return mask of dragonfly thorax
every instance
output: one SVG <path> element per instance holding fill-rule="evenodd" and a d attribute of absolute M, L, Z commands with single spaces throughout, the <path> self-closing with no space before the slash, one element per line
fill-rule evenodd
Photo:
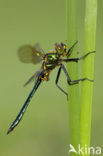
<path fill-rule="evenodd" d="M 43 64 L 43 69 L 46 70 L 51 70 L 55 68 L 59 61 L 59 57 L 58 53 L 53 52 L 51 53 L 47 53 L 45 56 Z"/>

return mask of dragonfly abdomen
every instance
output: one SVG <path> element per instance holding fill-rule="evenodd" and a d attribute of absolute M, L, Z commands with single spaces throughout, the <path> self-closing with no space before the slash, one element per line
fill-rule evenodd
<path fill-rule="evenodd" d="M 25 113 L 27 107 L 30 101 L 30 100 L 39 86 L 42 80 L 40 77 L 41 76 L 39 76 L 33 88 L 28 97 L 20 111 L 18 115 L 10 127 L 7 133 L 8 134 L 17 126 L 22 118 L 24 113 Z M 41 74 L 42 76 L 42 73 Z"/>

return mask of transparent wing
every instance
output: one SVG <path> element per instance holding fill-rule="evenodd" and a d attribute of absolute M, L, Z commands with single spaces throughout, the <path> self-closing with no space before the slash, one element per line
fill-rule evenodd
<path fill-rule="evenodd" d="M 40 70 L 36 72 L 33 76 L 32 75 L 24 85 L 24 87 L 27 86 L 30 82 L 37 81 L 35 80 L 39 77 L 38 76 L 42 70 L 41 68 Z"/>
<path fill-rule="evenodd" d="M 40 48 L 39 44 L 36 44 L 34 47 L 30 45 L 25 45 L 19 48 L 18 51 L 18 56 L 21 62 L 26 63 L 31 63 L 35 64 L 41 62 L 39 61 L 43 60 L 44 54 L 42 50 Z"/>
<path fill-rule="evenodd" d="M 41 55 L 44 55 L 44 53 L 43 49 L 40 48 L 40 44 L 38 43 L 37 42 L 34 46 L 34 49 L 37 49 L 35 50 L 43 54 Z"/>

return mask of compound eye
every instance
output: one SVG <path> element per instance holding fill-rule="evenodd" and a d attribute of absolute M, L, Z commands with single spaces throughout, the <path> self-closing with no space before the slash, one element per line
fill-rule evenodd
<path fill-rule="evenodd" d="M 61 47 L 58 43 L 58 45 L 56 45 L 57 49 L 59 49 L 60 51 Z"/>
<path fill-rule="evenodd" d="M 58 47 L 59 51 L 61 48 L 59 45 Z"/>
<path fill-rule="evenodd" d="M 55 45 L 57 49 L 60 49 L 60 45 L 56 43 Z"/>

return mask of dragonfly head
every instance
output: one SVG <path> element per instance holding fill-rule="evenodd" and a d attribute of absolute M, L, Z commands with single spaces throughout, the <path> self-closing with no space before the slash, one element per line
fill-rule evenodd
<path fill-rule="evenodd" d="M 66 56 L 67 52 L 67 46 L 63 43 L 59 43 L 61 44 L 56 43 L 55 45 L 55 49 L 58 54 L 61 55 Z"/>

